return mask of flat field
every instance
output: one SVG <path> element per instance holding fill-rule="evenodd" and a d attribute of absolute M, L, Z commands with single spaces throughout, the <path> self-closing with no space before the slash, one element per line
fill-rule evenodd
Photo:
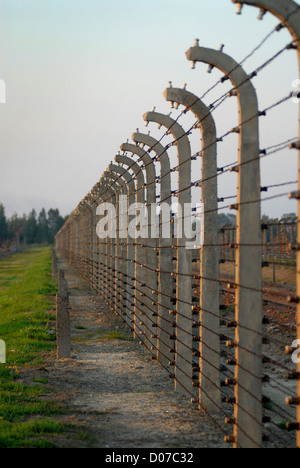
<path fill-rule="evenodd" d="M 55 435 L 63 433 L 66 428 L 56 417 L 64 412 L 63 406 L 52 400 L 52 390 L 48 384 L 47 378 L 35 379 L 35 369 L 43 366 L 44 357 L 54 354 L 56 347 L 56 338 L 54 329 L 56 284 L 51 275 L 51 247 L 34 247 L 23 253 L 18 253 L 0 260 L 0 339 L 4 341 L 6 346 L 6 363 L 0 363 L 0 448 L 47 448 L 55 446 L 50 439 Z M 24 382 L 20 374 L 25 368 L 31 377 L 29 381 Z"/>

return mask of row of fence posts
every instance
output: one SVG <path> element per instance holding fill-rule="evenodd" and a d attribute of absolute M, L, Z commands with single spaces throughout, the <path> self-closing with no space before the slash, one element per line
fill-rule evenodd
<path fill-rule="evenodd" d="M 174 381 L 176 390 L 189 396 L 217 424 L 218 416 L 224 414 L 223 402 L 233 404 L 233 417 L 226 418 L 226 423 L 233 425 L 233 433 L 224 437 L 236 447 L 261 447 L 263 436 L 263 371 L 262 358 L 263 330 L 262 241 L 268 231 L 262 229 L 260 202 L 261 196 L 258 100 L 252 81 L 241 65 L 222 51 L 201 47 L 198 42 L 186 53 L 194 68 L 198 61 L 217 68 L 224 73 L 223 81 L 230 80 L 233 87 L 231 95 L 237 98 L 239 110 L 239 125 L 230 132 L 239 134 L 238 164 L 232 169 L 237 175 L 237 203 L 229 207 L 237 213 L 235 233 L 225 229 L 222 234 L 231 236 L 231 248 L 234 252 L 235 280 L 229 285 L 235 292 L 235 319 L 224 323 L 234 330 L 234 337 L 226 342 L 227 348 L 234 351 L 234 355 L 226 364 L 234 373 L 223 382 L 220 377 L 221 353 L 220 274 L 221 250 L 218 230 L 217 135 L 212 110 L 199 98 L 185 89 L 169 87 L 164 93 L 164 98 L 176 107 L 183 106 L 182 116 L 189 112 L 197 119 L 193 129 L 199 129 L 200 153 L 192 156 L 189 135 L 178 122 L 169 116 L 152 111 L 143 115 L 146 125 L 159 125 L 174 141 L 165 147 L 160 140 L 138 131 L 132 135 L 132 144 L 128 141 L 120 146 L 121 151 L 89 193 L 79 204 L 56 237 L 56 250 L 74 267 L 115 313 L 119 314 L 148 351 L 168 372 Z M 174 236 L 174 227 L 180 216 L 172 213 L 172 199 L 176 197 L 180 207 L 191 205 L 191 190 L 193 186 L 199 186 L 204 210 L 204 240 L 197 260 L 197 251 L 184 248 L 189 240 L 184 231 L 181 236 Z M 300 54 L 300 8 L 292 1 L 249 0 L 238 2 L 239 12 L 243 4 L 253 5 L 275 14 L 292 33 L 295 46 Z M 129 235 L 129 226 L 133 218 L 138 219 L 139 210 L 129 211 L 134 203 L 149 207 L 153 204 L 160 207 L 160 215 L 157 227 L 149 215 L 146 224 L 152 234 L 133 238 Z M 99 232 L 98 206 L 109 203 L 115 207 L 115 213 L 108 211 L 110 225 L 117 227 L 109 233 Z M 168 152 L 172 145 L 177 149 L 177 164 L 178 184 L 175 190 L 171 183 L 171 166 Z M 199 182 L 191 182 L 191 163 L 197 156 L 202 158 L 202 173 Z M 292 401 L 298 408 L 298 420 L 293 425 L 297 432 L 297 443 L 300 447 L 300 387 L 298 374 L 298 397 Z M 297 333 L 300 340 L 300 272 L 297 273 Z M 295 243 L 293 230 L 291 243 L 296 244 L 297 262 L 300 266 L 300 232 Z M 235 388 L 232 397 L 222 398 L 222 387 Z M 172 235 L 163 236 L 166 227 Z M 299 191 L 290 196 L 299 199 Z M 183 215 L 192 220 L 192 212 Z M 299 150 L 299 143 L 292 146 Z M 266 250 L 266 259 L 271 254 Z M 279 235 L 270 230 L 271 235 Z"/>

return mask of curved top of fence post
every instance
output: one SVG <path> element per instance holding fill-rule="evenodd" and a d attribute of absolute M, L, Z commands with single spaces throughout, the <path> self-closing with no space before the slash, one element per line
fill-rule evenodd
<path fill-rule="evenodd" d="M 134 182 L 132 177 L 128 171 L 120 166 L 116 165 L 111 163 L 108 167 L 109 171 L 114 172 L 120 175 L 120 177 L 124 180 L 127 185 L 129 192 L 129 194 L 134 193 L 135 189 Z"/>
<path fill-rule="evenodd" d="M 115 165 L 111 163 L 108 167 L 109 171 L 107 171 L 103 174 L 108 174 L 108 178 L 111 178 L 117 182 L 121 181 L 120 186 L 122 183 L 122 193 L 126 196 L 127 204 L 131 205 L 130 204 L 134 203 L 135 189 L 135 185 L 131 175 L 128 171 L 120 166 Z M 120 229 L 120 234 L 122 238 L 127 238 L 127 227 L 125 222 L 124 226 L 121 222 Z M 125 208 L 123 203 L 120 203 L 119 209 L 124 215 L 124 211 L 121 211 L 129 208 Z M 126 215 L 130 214 L 127 210 Z"/>
<path fill-rule="evenodd" d="M 110 184 L 102 178 L 100 180 L 99 187 L 100 197 L 105 198 L 103 199 L 108 200 L 108 198 L 113 198 L 111 197 L 115 196 L 115 189 L 114 191 Z"/>
<path fill-rule="evenodd" d="M 161 200 L 167 202 L 171 202 L 171 183 L 170 164 L 170 160 L 166 148 L 161 145 L 158 140 L 149 135 L 144 134 L 137 132 L 132 135 L 133 141 L 149 146 L 149 151 L 153 150 L 157 154 L 156 160 L 160 162 L 161 168 Z"/>
<path fill-rule="evenodd" d="M 152 159 L 150 155 L 144 150 L 138 146 L 129 143 L 125 143 L 121 145 L 121 149 L 125 152 L 130 152 L 138 156 L 141 161 L 144 165 L 143 169 L 146 169 L 147 183 L 146 187 L 147 199 L 147 203 L 148 205 L 156 203 L 155 179 L 155 167 Z"/>
<path fill-rule="evenodd" d="M 169 116 L 151 111 L 144 114 L 143 118 L 147 122 L 153 122 L 166 127 L 173 136 L 175 138 L 178 151 L 179 187 L 178 186 L 179 200 L 179 204 L 183 207 L 184 203 L 191 203 L 191 146 L 187 135 L 183 128 L 173 119 Z"/>
<path fill-rule="evenodd" d="M 297 3 L 292 0 L 232 0 L 232 2 L 236 4 L 254 6 L 260 8 L 265 11 L 268 11 L 272 13 L 281 20 L 284 25 L 288 28 L 291 33 L 293 37 L 298 43 L 298 50 L 300 45 L 299 43 L 300 33 L 300 7 Z"/>
<path fill-rule="evenodd" d="M 166 100 L 180 104 L 185 106 L 188 110 L 192 111 L 199 120 L 199 125 L 202 136 L 202 147 L 203 151 L 202 168 L 202 180 L 208 180 L 204 187 L 202 184 L 202 192 L 203 196 L 202 200 L 205 205 L 205 211 L 208 210 L 209 223 L 217 222 L 217 179 L 216 175 L 217 171 L 217 154 L 216 149 L 217 143 L 215 122 L 210 111 L 204 103 L 195 95 L 183 89 L 169 87 L 163 93 Z"/>
<path fill-rule="evenodd" d="M 101 186 L 99 182 L 95 184 L 95 185 L 82 201 L 79 203 L 77 208 L 75 209 L 80 211 L 80 210 L 83 205 L 87 201 L 88 197 L 90 197 L 93 204 L 96 201 L 97 197 L 97 196 L 101 196 Z"/>
<path fill-rule="evenodd" d="M 103 182 L 109 185 L 110 189 L 114 191 L 114 194 L 112 198 L 113 201 L 116 206 L 117 207 L 119 203 L 119 193 L 120 189 L 122 192 L 122 183 L 117 176 L 115 176 L 109 172 L 108 171 L 104 171 L 102 178 Z M 123 185 L 125 185 L 124 183 L 123 181 Z"/>
<path fill-rule="evenodd" d="M 216 127 L 214 119 L 209 109 L 198 97 L 186 90 L 177 88 L 170 87 L 165 90 L 163 94 L 166 100 L 171 102 L 175 102 L 180 104 L 184 106 L 193 113 L 199 119 L 199 123 L 202 134 L 203 146 L 205 147 L 217 142 L 216 141 Z"/>
<path fill-rule="evenodd" d="M 166 172 L 170 172 L 170 162 L 167 150 L 160 142 L 153 137 L 139 132 L 135 132 L 134 134 L 133 132 L 132 138 L 134 142 L 143 144 L 149 147 L 149 151 L 153 151 L 156 153 L 157 157 L 156 159 L 161 163 Z"/>
<path fill-rule="evenodd" d="M 165 127 L 174 137 L 176 141 L 177 146 L 182 150 L 184 149 L 186 151 L 181 151 L 178 155 L 180 163 L 183 163 L 189 160 L 191 155 L 190 148 L 190 143 L 186 133 L 182 127 L 178 124 L 179 123 L 170 117 L 170 116 L 152 111 L 151 111 L 144 114 L 143 117 L 146 122 L 153 122 Z"/>
<path fill-rule="evenodd" d="M 100 189 L 100 184 L 98 181 L 91 190 L 88 195 L 92 202 L 92 204 L 95 204 L 97 201 L 97 197 L 99 197 L 101 192 Z"/>
<path fill-rule="evenodd" d="M 200 47 L 198 39 L 197 39 L 194 47 L 189 49 L 186 54 L 188 59 L 194 63 L 197 62 L 202 62 L 213 66 L 224 72 L 226 76 L 222 80 L 230 79 L 238 94 L 240 110 L 243 115 L 243 119 L 244 121 L 249 118 L 253 118 L 250 122 L 255 119 L 256 115 L 258 119 L 258 104 L 256 91 L 251 81 L 251 78 L 238 63 L 231 57 L 223 52 L 208 48 Z"/>
<path fill-rule="evenodd" d="M 126 189 L 126 184 L 123 178 L 118 176 L 114 174 L 112 174 L 112 172 L 108 170 L 107 170 L 103 172 L 103 176 L 104 178 L 113 180 L 113 186 L 117 187 L 117 190 L 121 189 L 122 193 L 124 190 L 125 187 Z"/>
<path fill-rule="evenodd" d="M 137 181 L 137 187 L 136 191 L 137 197 L 137 202 L 142 203 L 146 202 L 145 201 L 144 182 L 144 176 L 141 167 L 134 161 L 128 157 L 119 154 L 115 156 L 115 161 L 118 163 L 126 165 L 128 169 L 132 170 L 134 174 Z"/>
<path fill-rule="evenodd" d="M 239 64 L 232 58 L 221 51 L 200 47 L 197 39 L 197 45 L 191 48 L 187 53 L 187 58 L 194 62 L 200 61 L 213 66 L 221 70 L 225 73 L 226 77 L 230 79 L 237 91 L 239 107 L 239 128 L 232 130 L 240 133 L 239 168 L 239 178 L 243 172 L 248 174 L 245 181 L 243 181 L 243 188 L 242 199 L 237 201 L 240 203 L 252 201 L 259 201 L 261 196 L 260 185 L 259 137 L 258 120 L 259 116 L 257 95 L 250 78 Z M 256 236 L 260 235 L 260 228 L 257 223 L 256 227 L 257 231 Z M 250 175 L 250 170 L 254 172 Z"/>
<path fill-rule="evenodd" d="M 90 201 L 88 196 L 89 194 L 82 200 L 82 201 L 79 205 L 79 210 L 82 209 L 87 209 L 91 211 L 92 209 L 92 205 L 91 207 Z"/>

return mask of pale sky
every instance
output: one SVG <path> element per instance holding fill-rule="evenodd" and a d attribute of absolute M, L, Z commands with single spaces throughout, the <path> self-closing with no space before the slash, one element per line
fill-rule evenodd
<path fill-rule="evenodd" d="M 99 179 L 120 148 L 137 128 L 156 137 L 163 135 L 154 125 L 145 130 L 142 116 L 154 106 L 158 112 L 170 113 L 170 105 L 164 101 L 163 92 L 171 79 L 174 87 L 180 87 L 186 82 L 188 90 L 200 97 L 223 76 L 217 69 L 207 75 L 207 66 L 199 64 L 192 71 L 185 54 L 197 37 L 204 47 L 219 48 L 221 43 L 225 44 L 224 51 L 240 62 L 279 22 L 269 13 L 262 22 L 256 19 L 259 10 L 246 6 L 242 16 L 237 16 L 231 0 L 98 0 L 0 0 L 0 79 L 5 81 L 7 89 L 7 103 L 0 106 L 0 203 L 4 204 L 7 215 L 27 213 L 33 208 L 59 208 L 63 215 L 69 214 Z M 254 79 L 261 111 L 292 91 L 292 84 L 298 77 L 296 51 L 286 51 Z M 261 149 L 297 137 L 298 106 L 290 101 L 269 112 L 261 121 Z M 286 149 L 262 161 L 262 186 L 297 180 L 297 153 Z M 292 38 L 286 29 L 271 37 L 253 57 L 244 64 L 245 70 L 250 73 L 290 42 Z M 232 98 L 214 113 L 219 136 L 237 124 L 236 98 Z M 262 212 L 274 217 L 296 210 L 296 204 L 284 197 L 263 203 Z M 218 167 L 235 161 L 237 157 L 237 138 L 230 135 L 218 148 Z M 236 194 L 235 179 L 219 176 L 219 197 Z M 208 105 L 230 88 L 224 83 L 202 100 Z M 271 190 L 262 197 L 295 190 L 295 185 Z M 201 150 L 201 141 L 193 136 L 192 146 L 194 152 Z M 184 117 L 179 121 L 188 128 L 189 119 Z M 201 179 L 201 173 L 194 170 L 194 180 Z"/>

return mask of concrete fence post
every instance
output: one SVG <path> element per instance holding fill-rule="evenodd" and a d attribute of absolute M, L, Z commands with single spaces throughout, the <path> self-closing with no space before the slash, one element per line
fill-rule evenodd
<path fill-rule="evenodd" d="M 90 288 L 92 288 L 93 278 L 93 217 L 93 206 L 91 202 L 90 191 L 86 196 L 84 200 L 85 211 L 86 217 L 86 280 Z"/>
<path fill-rule="evenodd" d="M 115 244 L 116 242 L 115 233 L 111 231 L 107 233 L 106 240 L 106 251 L 105 255 L 106 260 L 105 275 L 105 286 L 106 294 L 105 292 L 106 302 L 112 311 L 114 309 L 114 298 L 115 294 L 114 273 L 115 267 L 114 256 Z M 117 192 L 113 185 L 109 183 L 102 178 L 101 182 L 104 187 L 104 194 L 102 191 L 103 198 L 106 203 L 111 203 L 117 209 Z M 109 225 L 112 227 L 115 221 L 114 216 L 112 212 L 107 215 L 109 216 L 108 221 Z"/>
<path fill-rule="evenodd" d="M 96 270 L 95 257 L 96 245 L 95 238 L 96 234 L 95 229 L 95 223 L 96 219 L 94 205 L 94 201 L 92 195 L 92 190 L 88 195 L 88 204 L 90 212 L 90 221 L 89 248 L 90 261 L 89 272 L 89 285 L 91 289 L 94 289 L 95 274 Z"/>
<path fill-rule="evenodd" d="M 97 235 L 96 231 L 97 221 L 97 217 L 96 212 L 98 204 L 98 200 L 97 199 L 99 187 L 99 183 L 96 183 L 91 192 L 91 198 L 93 218 L 92 227 L 92 240 L 93 246 L 92 250 L 93 272 L 92 285 L 92 289 L 96 292 L 98 292 L 99 270 L 99 244 Z"/>
<path fill-rule="evenodd" d="M 126 208 L 126 220 L 123 212 L 124 219 L 122 219 L 121 234 L 121 253 L 120 251 L 121 259 L 121 263 L 120 267 L 122 271 L 123 283 L 122 281 L 121 300 L 121 307 L 123 311 L 127 325 L 132 330 L 132 326 L 131 322 L 134 311 L 133 305 L 134 301 L 131 301 L 131 296 L 133 292 L 134 280 L 134 265 L 130 262 L 135 259 L 134 252 L 134 246 L 132 246 L 129 237 L 128 227 L 130 221 L 129 212 L 129 208 L 135 201 L 135 185 L 133 180 L 128 171 L 120 166 L 113 164 L 109 164 L 109 171 L 114 175 L 122 179 L 125 183 L 127 200 L 126 207 L 124 205 L 122 209 Z"/>
<path fill-rule="evenodd" d="M 94 219 L 94 234 L 95 250 L 94 255 L 95 269 L 94 290 L 101 296 L 102 292 L 100 288 L 102 269 L 101 261 L 102 259 L 102 249 L 103 245 L 97 234 L 97 209 L 101 201 L 101 185 L 99 181 L 95 186 L 93 192 Z"/>
<path fill-rule="evenodd" d="M 93 253 L 93 239 L 92 235 L 93 219 L 93 212 L 91 204 L 89 199 L 89 195 L 88 193 L 86 201 L 85 199 L 86 209 L 86 216 L 87 220 L 86 225 L 86 246 L 87 274 L 87 281 L 89 286 L 92 287 L 92 279 L 93 267 L 92 263 Z"/>
<path fill-rule="evenodd" d="M 173 271 L 172 228 L 171 219 L 171 204 L 172 200 L 171 193 L 171 183 L 170 160 L 166 148 L 161 145 L 156 139 L 151 136 L 137 132 L 133 134 L 132 138 L 137 144 L 141 144 L 149 147 L 148 154 L 152 150 L 156 155 L 156 159 L 160 165 L 160 209 L 162 210 L 161 204 L 164 204 L 168 213 L 162 218 L 162 211 L 160 213 L 159 222 L 159 240 L 157 245 L 158 253 L 158 285 L 156 288 L 158 293 L 157 300 L 157 326 L 157 334 L 158 360 L 165 368 L 169 369 L 169 365 L 173 360 L 173 356 L 170 356 L 170 349 L 172 349 L 170 342 L 170 337 L 172 333 L 170 326 L 170 298 L 174 295 L 173 291 L 174 287 L 174 279 L 171 275 Z M 165 231 L 168 235 L 162 235 Z M 166 212 L 164 207 L 164 214 Z M 169 215 L 169 222 L 167 219 Z"/>
<path fill-rule="evenodd" d="M 151 222 L 151 205 L 156 205 L 155 167 L 152 159 L 146 151 L 136 145 L 128 143 L 121 144 L 121 150 L 137 156 L 142 164 L 141 168 L 144 170 L 146 175 L 145 180 L 146 197 L 147 219 L 146 217 L 148 236 L 143 241 L 145 256 L 145 305 L 146 314 L 145 321 L 146 324 L 145 329 L 146 336 L 148 343 L 149 350 L 153 358 L 157 358 L 157 335 L 156 331 L 157 321 L 157 308 L 156 304 L 157 298 L 155 292 L 157 289 L 157 271 L 158 265 L 156 251 L 157 241 L 156 237 L 153 237 Z"/>
<path fill-rule="evenodd" d="M 123 285 L 122 264 L 124 260 L 122 245 L 121 246 L 122 238 L 122 232 L 120 232 L 121 227 L 120 224 L 122 213 L 121 214 L 120 196 L 124 194 L 127 198 L 127 191 L 125 183 L 120 176 L 114 175 L 109 171 L 105 171 L 103 175 L 106 179 L 108 183 L 112 183 L 112 186 L 116 187 L 117 198 L 116 213 L 116 234 L 114 254 L 115 258 L 114 264 L 115 272 L 114 276 L 115 278 L 115 302 L 114 309 L 116 314 L 122 313 L 122 293 Z"/>
<path fill-rule="evenodd" d="M 260 178 L 258 115 L 258 105 L 256 93 L 250 78 L 238 63 L 229 56 L 220 51 L 199 47 L 198 40 L 196 45 L 187 52 L 187 58 L 194 63 L 203 62 L 222 70 L 231 81 L 236 91 L 239 105 L 239 146 L 237 171 L 238 175 L 238 184 L 237 205 L 231 208 L 237 209 L 236 293 L 236 320 L 237 324 L 235 343 L 236 355 L 235 378 L 234 433 L 235 447 L 250 448 L 260 447 L 262 443 L 262 322 L 263 316 L 262 293 L 261 243 Z"/>
<path fill-rule="evenodd" d="M 106 239 L 100 239 L 97 234 L 98 250 L 98 259 L 97 257 L 98 265 L 98 283 L 97 287 L 98 289 L 98 293 L 103 300 L 105 300 L 105 294 L 106 288 L 105 284 L 106 280 Z M 103 201 L 104 203 L 105 198 L 102 194 L 103 189 L 100 181 L 98 185 L 97 200 L 97 208 Z M 97 221 L 98 223 L 97 210 L 96 212 L 96 230 L 97 228 Z"/>
<path fill-rule="evenodd" d="M 134 265 L 135 257 L 135 246 L 133 244 L 129 235 L 129 229 L 128 229 L 131 217 L 129 211 L 129 207 L 133 205 L 136 199 L 135 182 L 129 171 L 120 166 L 114 164 L 110 164 L 108 169 L 112 172 L 120 176 L 125 180 L 127 188 L 127 202 L 126 211 L 127 209 L 125 224 L 123 227 L 122 244 L 123 242 L 123 262 L 122 269 L 124 278 L 125 278 L 123 302 L 126 312 L 127 325 L 134 331 L 134 327 L 132 325 L 134 322 L 133 318 L 134 314 L 134 300 L 132 300 L 132 296 L 134 296 L 134 285 L 135 263 Z"/>
<path fill-rule="evenodd" d="M 218 220 L 217 179 L 217 143 L 215 122 L 209 110 L 202 101 L 193 94 L 183 89 L 178 89 L 170 87 L 164 91 L 164 97 L 168 101 L 182 105 L 194 114 L 198 120 L 202 143 L 202 170 L 200 186 L 202 195 L 204 231 L 203 245 L 200 250 L 200 315 L 197 320 L 197 307 L 194 308 L 195 322 L 199 322 L 200 334 L 200 356 L 199 367 L 200 371 L 199 388 L 199 401 L 200 407 L 213 412 L 219 412 L 221 400 L 220 389 L 220 310 L 219 297 L 220 293 L 219 274 Z"/>
<path fill-rule="evenodd" d="M 298 57 L 298 72 L 300 78 L 300 6 L 295 2 L 291 0 L 231 0 L 235 3 L 238 3 L 243 6 L 244 4 L 257 7 L 264 11 L 268 11 L 275 15 L 289 31 L 291 34 L 295 43 Z M 300 340 L 300 268 L 300 231 L 299 227 L 300 207 L 300 179 L 299 175 L 300 169 L 300 121 L 298 117 L 299 137 L 299 142 L 291 145 L 291 149 L 298 150 L 298 188 L 297 192 L 291 193 L 290 197 L 294 199 L 298 200 L 298 221 L 297 244 L 297 296 L 298 300 L 297 305 L 297 339 Z M 297 434 L 297 447 L 300 448 L 300 380 L 298 377 L 298 394 L 297 417 L 297 423 L 298 427 Z M 300 373 L 300 362 L 298 365 L 298 376 Z"/>
<path fill-rule="evenodd" d="M 145 318 L 147 313 L 145 301 L 146 275 L 146 271 L 144 267 L 146 261 L 145 252 L 143 245 L 144 240 L 140 237 L 135 239 L 131 237 L 130 241 L 135 247 L 135 259 L 131 261 L 134 266 L 135 264 L 133 293 L 134 297 L 134 333 L 135 337 L 139 337 L 141 342 L 145 345 L 146 343 L 146 335 Z M 145 206 L 145 182 L 143 172 L 139 165 L 127 156 L 120 155 L 116 155 L 115 161 L 133 172 L 134 177 L 136 180 L 136 189 L 135 193 L 136 197 L 135 203 L 140 206 Z M 135 213 L 131 213 L 131 215 L 137 215 L 139 210 L 136 210 Z"/>
<path fill-rule="evenodd" d="M 85 267 L 86 247 L 86 227 L 85 220 L 84 207 L 84 203 L 82 200 L 78 208 L 80 213 L 81 231 L 81 256 L 80 261 L 79 270 L 83 278 L 86 280 Z"/>
<path fill-rule="evenodd" d="M 191 240 L 186 236 L 185 226 L 182 226 L 182 235 L 177 235 L 177 270 L 175 275 L 177 282 L 175 302 L 174 312 L 176 316 L 176 348 L 175 371 L 175 387 L 177 391 L 189 395 L 194 395 L 193 376 L 193 350 L 192 305 L 192 251 L 186 248 L 186 243 Z M 168 116 L 153 111 L 145 114 L 144 117 L 145 122 L 154 122 L 164 127 L 173 135 L 177 149 L 178 159 L 178 189 L 176 194 L 178 198 L 178 206 L 179 210 L 177 228 L 184 219 L 191 220 L 191 149 L 189 140 L 184 130 L 175 120 Z"/>
<path fill-rule="evenodd" d="M 89 211 L 87 207 L 86 200 L 87 199 L 83 199 L 82 203 L 80 208 L 82 213 L 82 236 L 83 252 L 81 265 L 81 269 L 82 275 L 84 279 L 88 284 L 89 281 L 89 260 L 88 239 L 90 222 L 89 221 Z"/>
<path fill-rule="evenodd" d="M 115 191 L 102 179 L 96 184 L 97 190 L 95 193 L 94 205 L 95 211 L 95 221 L 93 227 L 94 231 L 95 245 L 98 245 L 95 248 L 95 263 L 97 266 L 97 276 L 98 274 L 97 284 L 95 287 L 99 292 L 99 294 L 109 307 L 112 307 L 113 299 L 113 286 L 114 282 L 111 282 L 110 272 L 111 266 L 110 262 L 111 258 L 111 239 L 107 236 L 103 239 L 99 239 L 97 232 L 98 217 L 97 209 L 100 203 L 109 203 L 115 204 Z"/>

